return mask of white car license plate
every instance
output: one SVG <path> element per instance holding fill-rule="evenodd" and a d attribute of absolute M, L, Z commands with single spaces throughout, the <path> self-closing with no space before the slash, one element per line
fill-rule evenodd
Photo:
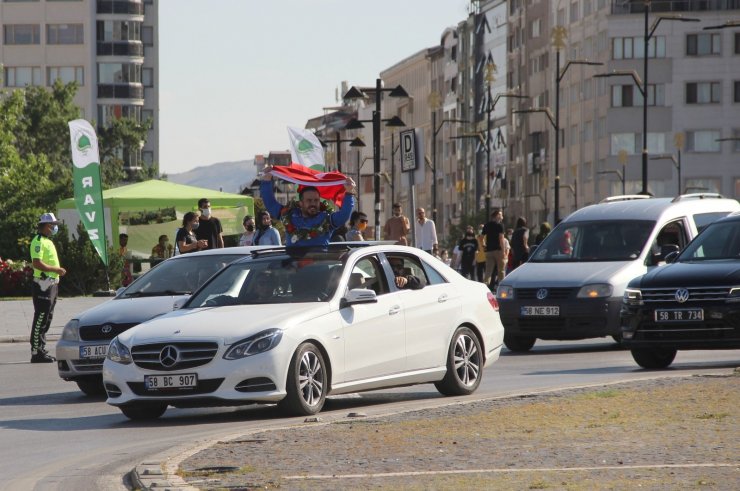
<path fill-rule="evenodd" d="M 559 306 L 522 306 L 520 312 L 522 316 L 559 316 Z"/>
<path fill-rule="evenodd" d="M 654 314 L 655 322 L 694 322 L 703 320 L 703 309 L 699 308 L 700 309 L 656 309 Z"/>
<path fill-rule="evenodd" d="M 105 358 L 107 353 L 108 345 L 106 344 L 104 345 L 82 346 L 79 347 L 79 355 L 81 359 L 100 358 Z"/>
<path fill-rule="evenodd" d="M 197 374 L 178 374 L 174 375 L 145 375 L 144 379 L 146 390 L 163 390 L 175 388 L 193 388 L 197 386 Z"/>

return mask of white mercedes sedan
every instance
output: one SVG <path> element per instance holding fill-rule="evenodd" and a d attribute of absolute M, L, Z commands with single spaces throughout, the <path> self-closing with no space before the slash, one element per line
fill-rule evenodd
<path fill-rule="evenodd" d="M 473 393 L 480 383 L 484 368 L 499 358 L 504 336 L 496 299 L 483 284 L 467 280 L 430 255 L 408 246 L 354 244 L 333 244 L 326 248 L 271 248 L 258 250 L 222 269 L 174 311 L 124 331 L 111 341 L 102 369 L 108 404 L 118 407 L 129 419 L 152 419 L 160 417 L 168 407 L 195 407 L 273 403 L 289 415 L 313 415 L 321 410 L 327 396 L 430 382 L 444 395 L 465 395 Z"/>

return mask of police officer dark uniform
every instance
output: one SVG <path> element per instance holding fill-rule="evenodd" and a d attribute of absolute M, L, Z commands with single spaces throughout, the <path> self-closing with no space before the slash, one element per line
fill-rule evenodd
<path fill-rule="evenodd" d="M 66 270 L 60 266 L 55 245 L 49 238 L 57 232 L 59 222 L 53 213 L 45 213 L 40 217 L 37 229 L 37 233 L 31 242 L 30 251 L 33 269 L 33 296 L 34 314 L 31 333 L 31 363 L 51 363 L 56 359 L 49 355 L 45 348 L 46 342 L 46 334 L 50 326 L 57 297 L 59 277 L 66 275 Z"/>

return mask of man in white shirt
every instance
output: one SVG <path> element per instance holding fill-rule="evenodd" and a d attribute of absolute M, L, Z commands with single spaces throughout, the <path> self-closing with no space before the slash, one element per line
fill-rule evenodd
<path fill-rule="evenodd" d="M 415 229 L 416 246 L 428 253 L 432 254 L 434 250 L 438 249 L 438 243 L 435 223 L 431 220 L 426 218 L 424 209 L 419 207 L 416 211 L 417 219 L 414 223 Z"/>

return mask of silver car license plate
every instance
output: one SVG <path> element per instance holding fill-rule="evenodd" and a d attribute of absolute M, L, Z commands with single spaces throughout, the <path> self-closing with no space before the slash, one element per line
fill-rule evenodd
<path fill-rule="evenodd" d="M 193 388 L 197 386 L 197 374 L 179 374 L 175 375 L 145 375 L 144 379 L 146 390 L 163 390 L 177 388 Z"/>
<path fill-rule="evenodd" d="M 559 316 L 559 306 L 522 306 L 520 312 L 521 316 Z"/>
<path fill-rule="evenodd" d="M 103 345 L 97 345 L 79 346 L 79 355 L 80 359 L 86 359 L 105 358 L 107 353 L 108 345 L 107 344 Z"/>

